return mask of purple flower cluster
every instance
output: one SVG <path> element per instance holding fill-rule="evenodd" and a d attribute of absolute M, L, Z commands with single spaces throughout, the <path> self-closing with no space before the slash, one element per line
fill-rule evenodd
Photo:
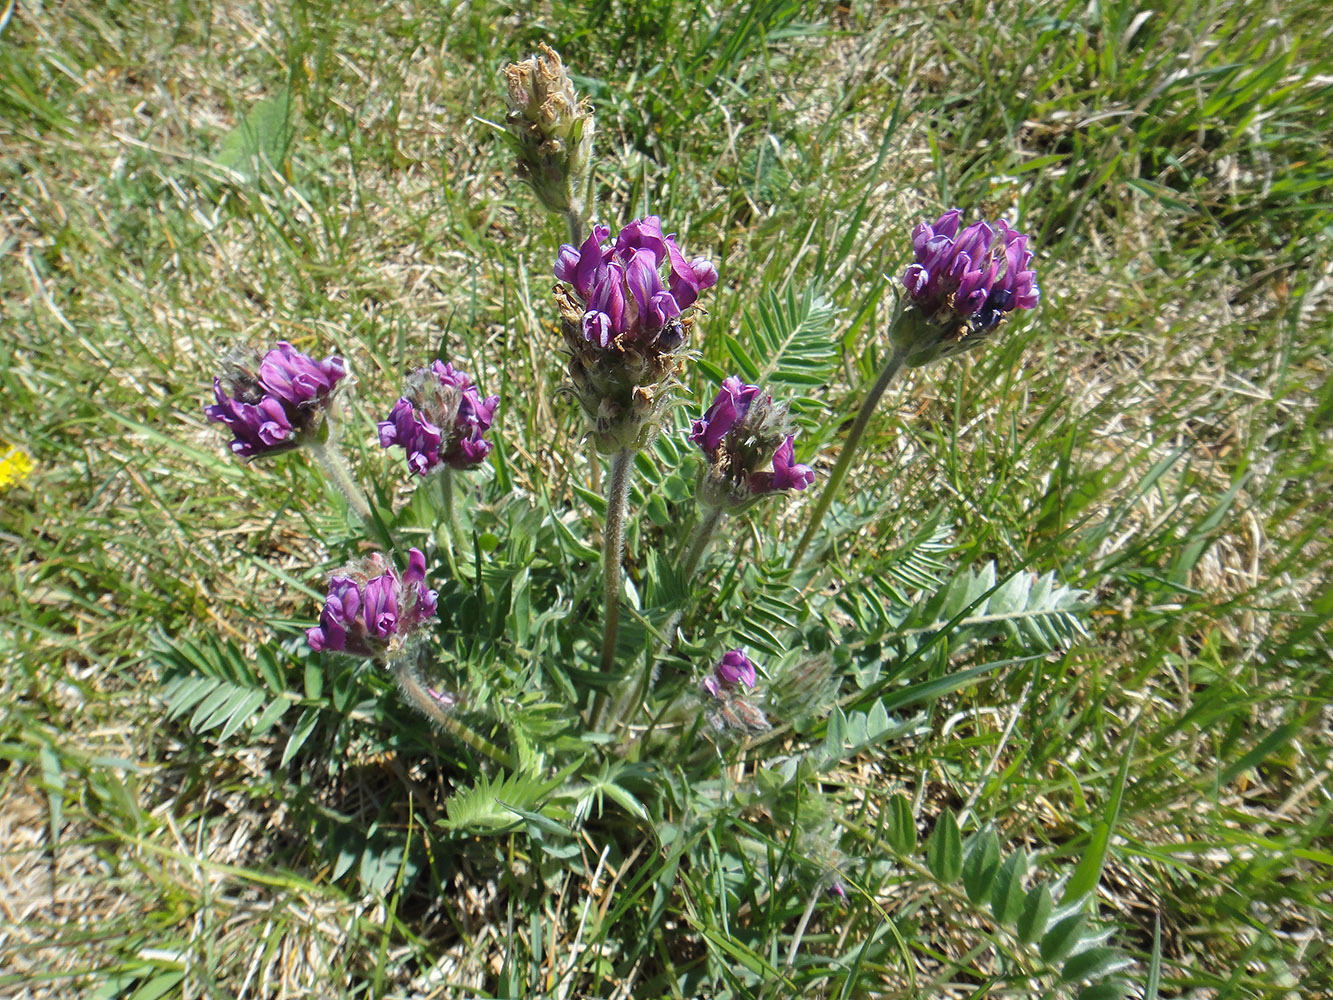
<path fill-rule="evenodd" d="M 703 688 L 716 699 L 722 697 L 723 693 L 732 691 L 739 685 L 752 690 L 757 683 L 757 674 L 753 664 L 739 648 L 726 652 L 711 673 L 702 683 Z"/>
<path fill-rule="evenodd" d="M 400 575 L 379 552 L 372 555 L 359 566 L 350 568 L 342 575 L 330 577 L 325 607 L 320 615 L 320 625 L 307 630 L 307 642 L 314 651 L 337 651 L 365 657 L 373 657 L 398 649 L 407 638 L 427 621 L 437 616 L 437 594 L 425 587 L 425 558 L 420 550 L 413 548 L 409 550 L 408 570 Z"/>
<path fill-rule="evenodd" d="M 927 317 L 946 310 L 978 331 L 995 327 L 1008 311 L 1034 308 L 1041 297 L 1034 270 L 1028 269 L 1034 255 L 1027 247 L 1028 237 L 999 220 L 994 227 L 982 220 L 959 231 L 962 211 L 952 208 L 932 224 L 922 223 L 912 232 L 916 261 L 903 273 L 902 282 L 916 305 Z"/>
<path fill-rule="evenodd" d="M 609 248 L 601 245 L 611 236 L 608 227 L 597 225 L 580 249 L 566 243 L 560 248 L 554 276 L 571 285 L 583 305 L 582 332 L 587 341 L 605 349 L 620 341 L 651 344 L 696 301 L 701 291 L 713 286 L 719 278 L 715 267 L 702 257 L 686 261 L 673 236 L 663 235 L 659 216 L 650 216 L 626 225 Z M 665 283 L 660 269 L 666 264 Z"/>
<path fill-rule="evenodd" d="M 378 424 L 380 444 L 386 448 L 397 444 L 407 452 L 409 469 L 423 476 L 442 465 L 457 469 L 469 468 L 483 462 L 493 445 L 482 436 L 491 427 L 499 396 L 482 397 L 469 377 L 437 359 L 431 366 L 417 370 L 409 376 L 406 394 L 398 400 L 387 419 Z"/>
<path fill-rule="evenodd" d="M 227 426 L 235 436 L 230 445 L 233 452 L 244 457 L 287 450 L 300 444 L 304 436 L 316 428 L 320 414 L 329 406 L 335 386 L 346 374 L 346 367 L 341 357 L 331 356 L 320 362 L 295 349 L 289 342 L 281 341 L 261 359 L 251 350 L 229 359 L 226 373 L 227 392 L 224 388 L 223 376 L 214 377 L 216 404 L 205 407 L 206 416 Z"/>
<path fill-rule="evenodd" d="M 759 386 L 744 384 L 737 375 L 724 379 L 721 391 L 701 419 L 694 421 L 690 439 L 708 455 L 716 477 L 730 483 L 730 493 L 738 490 L 751 496 L 790 490 L 804 490 L 814 482 L 814 471 L 810 466 L 796 463 L 794 456 L 794 435 L 786 432 L 786 409 L 773 406 L 772 397 L 762 393 Z"/>

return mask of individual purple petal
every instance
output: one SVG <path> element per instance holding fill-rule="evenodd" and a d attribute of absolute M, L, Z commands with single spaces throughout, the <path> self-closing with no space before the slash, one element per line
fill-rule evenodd
<path fill-rule="evenodd" d="M 462 469 L 471 468 L 482 462 L 489 454 L 493 447 L 492 443 L 481 437 L 459 439 L 446 458 L 446 462 L 451 468 Z"/>
<path fill-rule="evenodd" d="M 772 488 L 776 490 L 804 490 L 813 483 L 815 476 L 813 469 L 808 465 L 794 463 L 794 436 L 788 435 L 783 443 L 774 454 Z"/>
<path fill-rule="evenodd" d="M 650 303 L 663 289 L 661 278 L 652 262 L 652 255 L 644 251 L 631 251 L 625 270 L 625 284 L 629 291 L 637 310 L 637 316 L 641 318 L 650 315 Z M 659 329 L 663 322 L 656 322 L 655 326 Z"/>
<path fill-rule="evenodd" d="M 558 251 L 557 260 L 554 270 L 555 277 L 559 280 L 570 284 L 574 284 L 578 266 L 581 259 L 581 255 L 579 249 L 570 244 L 563 244 Z"/>
<path fill-rule="evenodd" d="M 633 252 L 641 250 L 648 250 L 653 256 L 653 268 L 659 267 L 668 257 L 669 247 L 675 245 L 673 241 L 663 235 L 659 216 L 649 216 L 639 220 L 635 220 L 623 228 L 618 236 L 615 249 L 622 259 L 628 259 Z"/>
<path fill-rule="evenodd" d="M 367 634 L 382 641 L 397 632 L 398 620 L 397 583 L 391 571 L 367 581 L 362 589 L 364 601 L 364 618 Z"/>
<path fill-rule="evenodd" d="M 408 568 L 402 575 L 402 582 L 404 586 L 417 586 L 424 583 L 426 566 L 424 554 L 418 549 L 414 547 L 409 549 Z"/>
<path fill-rule="evenodd" d="M 417 595 L 417 603 L 414 609 L 414 617 L 417 624 L 436 617 L 437 612 L 438 596 L 436 591 L 423 588 L 419 588 Z"/>
<path fill-rule="evenodd" d="M 585 339 L 603 348 L 608 348 L 615 337 L 615 330 L 610 318 L 605 313 L 593 311 L 585 312 L 582 321 L 582 328 Z"/>
<path fill-rule="evenodd" d="M 708 453 L 715 452 L 735 424 L 745 418 L 753 401 L 760 392 L 760 386 L 744 384 L 738 376 L 728 376 L 723 382 L 721 390 L 702 418 L 694 423 L 690 439 Z"/>
<path fill-rule="evenodd" d="M 606 262 L 600 244 L 609 237 L 609 228 L 595 225 L 580 251 L 580 255 L 572 284 L 585 303 L 591 299 L 595 282 L 604 270 Z"/>
<path fill-rule="evenodd" d="M 689 262 L 689 266 L 694 276 L 697 287 L 702 291 L 715 286 L 719 279 L 719 274 L 712 262 L 703 257 L 695 257 Z"/>

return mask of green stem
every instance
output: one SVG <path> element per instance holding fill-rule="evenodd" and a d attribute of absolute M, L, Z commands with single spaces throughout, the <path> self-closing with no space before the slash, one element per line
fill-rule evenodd
<path fill-rule="evenodd" d="M 569 235 L 570 243 L 577 247 L 585 240 L 583 214 L 581 207 L 576 205 L 571 205 L 565 215 Z"/>
<path fill-rule="evenodd" d="M 724 513 L 724 508 L 720 507 L 707 508 L 707 512 L 695 531 L 691 548 L 682 569 L 682 579 L 687 583 L 691 581 L 702 557 L 711 542 L 714 533 Z"/>
<path fill-rule="evenodd" d="M 663 637 L 653 659 L 647 666 L 629 697 L 617 702 L 615 717 L 628 725 L 630 714 L 643 700 L 648 690 L 655 682 L 660 669 L 660 661 L 674 644 L 675 633 L 685 613 L 683 606 L 671 615 L 662 633 Z M 692 579 L 704 552 L 706 551 L 724 512 L 722 507 L 706 508 L 706 513 L 693 534 L 690 550 L 683 565 L 681 579 L 687 585 Z"/>
<path fill-rule="evenodd" d="M 441 700 L 431 694 L 406 657 L 391 664 L 391 669 L 398 686 L 410 703 L 441 728 L 457 739 L 511 772 L 516 768 L 514 758 L 447 711 Z"/>
<path fill-rule="evenodd" d="M 635 452 L 631 448 L 615 453 L 612 461 L 607 496 L 607 509 L 603 543 L 605 598 L 604 632 L 600 667 L 602 674 L 610 674 L 615 664 L 615 651 L 619 620 L 619 603 L 622 587 L 621 566 L 624 542 L 624 518 L 628 497 L 630 476 Z M 604 690 L 596 697 L 589 720 L 594 729 L 599 728 L 608 696 Z"/>
<path fill-rule="evenodd" d="M 367 526 L 372 524 L 371 508 L 364 494 L 352 476 L 345 458 L 338 447 L 335 439 L 331 436 L 327 442 L 311 441 L 306 446 L 316 459 L 325 474 L 326 481 L 338 490 L 346 499 L 352 509 Z"/>
<path fill-rule="evenodd" d="M 791 566 L 799 566 L 813 538 L 844 480 L 877 404 L 886 389 L 906 361 L 904 353 L 895 350 L 862 404 L 835 466 L 811 515 L 811 519 L 799 541 L 791 562 Z"/>
<path fill-rule="evenodd" d="M 462 533 L 457 517 L 454 498 L 453 472 L 448 466 L 442 466 L 438 473 L 441 500 L 445 521 L 445 555 L 454 579 L 460 579 L 455 559 L 454 550 Z"/>

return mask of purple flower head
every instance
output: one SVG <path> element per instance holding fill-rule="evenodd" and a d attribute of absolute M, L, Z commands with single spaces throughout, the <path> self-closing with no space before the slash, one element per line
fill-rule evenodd
<path fill-rule="evenodd" d="M 771 728 L 763 711 L 750 700 L 750 693 L 754 690 L 757 680 L 757 673 L 753 664 L 739 648 L 725 653 L 711 673 L 702 680 L 701 687 L 709 697 L 705 707 L 707 721 L 714 730 L 735 735 L 761 733 Z"/>
<path fill-rule="evenodd" d="M 733 513 L 740 512 L 762 497 L 774 493 L 805 489 L 815 480 L 812 467 L 794 462 L 794 440 L 785 404 L 779 406 L 757 386 L 747 385 L 736 375 L 724 379 L 721 391 L 701 419 L 694 421 L 690 439 L 704 451 L 707 461 L 701 477 L 699 499 L 705 506 L 723 508 Z"/>
<path fill-rule="evenodd" d="M 608 247 L 610 229 L 596 225 L 581 247 L 565 244 L 559 249 L 554 276 L 570 285 L 583 308 L 581 327 L 584 338 L 604 350 L 627 342 L 647 346 L 657 345 L 664 336 L 671 343 L 663 349 L 674 350 L 683 338 L 675 329 L 676 322 L 698 298 L 701 291 L 713 286 L 719 277 L 714 266 L 702 258 L 686 260 L 672 236 L 663 233 L 659 216 L 649 216 L 626 225 Z"/>
<path fill-rule="evenodd" d="M 802 491 L 809 487 L 815 480 L 814 470 L 809 465 L 794 463 L 794 435 L 788 435 L 774 454 L 771 472 L 761 472 L 753 474 L 750 481 L 752 491 L 758 493 L 792 490 Z"/>
<path fill-rule="evenodd" d="M 738 376 L 731 376 L 724 379 L 721 391 L 701 419 L 695 421 L 689 439 L 708 453 L 715 452 L 732 429 L 747 417 L 752 403 L 761 390 L 759 386 L 744 384 Z"/>
<path fill-rule="evenodd" d="M 425 558 L 417 548 L 409 549 L 408 569 L 400 574 L 378 553 L 330 579 L 326 601 L 320 617 L 320 624 L 307 630 L 307 642 L 313 650 L 342 652 L 365 657 L 376 657 L 399 652 L 408 638 L 437 614 L 437 594 L 425 587 Z"/>
<path fill-rule="evenodd" d="M 920 223 L 912 233 L 915 262 L 904 271 L 902 282 L 917 309 L 925 316 L 964 322 L 974 331 L 992 330 L 1010 310 L 1035 308 L 1040 296 L 1034 271 L 1029 268 L 1034 253 L 1027 249 L 1028 237 L 1001 221 L 993 226 L 982 220 L 959 231 L 962 211 L 952 208 L 933 223 Z"/>
<path fill-rule="evenodd" d="M 295 349 L 290 343 L 283 341 L 261 358 L 254 350 L 242 349 L 229 355 L 224 373 L 214 379 L 215 404 L 204 407 L 208 419 L 223 423 L 233 434 L 230 450 L 243 457 L 274 453 L 297 447 L 316 430 L 324 413 L 332 403 L 335 387 L 348 371 L 341 357 L 331 356 L 320 362 Z"/>
<path fill-rule="evenodd" d="M 482 436 L 492 426 L 499 396 L 482 397 L 470 377 L 437 359 L 431 366 L 414 371 L 408 377 L 406 394 L 398 400 L 387 419 L 378 424 L 380 443 L 385 448 L 396 445 L 404 448 L 411 471 L 422 476 L 443 465 L 456 469 L 471 468 L 483 461 L 492 449 L 492 444 Z"/>

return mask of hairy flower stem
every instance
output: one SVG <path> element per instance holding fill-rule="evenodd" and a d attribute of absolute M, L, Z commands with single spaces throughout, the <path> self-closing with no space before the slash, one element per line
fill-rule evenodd
<path fill-rule="evenodd" d="M 409 702 L 443 730 L 502 767 L 513 771 L 516 765 L 513 756 L 499 748 L 447 711 L 441 700 L 432 695 L 410 662 L 410 658 L 404 657 L 391 664 L 392 673 L 400 689 Z"/>
<path fill-rule="evenodd" d="M 906 360 L 905 355 L 900 351 L 895 350 L 883 369 L 862 404 L 835 466 L 816 504 L 806 529 L 799 541 L 791 562 L 791 566 L 799 566 L 802 561 L 817 530 L 842 485 L 863 436 L 879 400 Z"/>
<path fill-rule="evenodd" d="M 445 556 L 454 579 L 460 578 L 455 559 L 454 550 L 462 535 L 455 505 L 454 496 L 453 471 L 446 466 L 441 468 L 438 473 L 441 500 L 445 524 Z"/>
<path fill-rule="evenodd" d="M 616 452 L 612 460 L 607 496 L 607 509 L 603 543 L 605 598 L 604 632 L 600 668 L 602 673 L 610 674 L 614 667 L 619 618 L 619 603 L 622 587 L 621 566 L 624 542 L 624 517 L 628 498 L 630 474 L 635 452 L 631 448 Z M 590 723 L 595 730 L 600 727 L 608 696 L 604 690 L 597 695 L 590 714 Z"/>
<path fill-rule="evenodd" d="M 326 481 L 338 490 L 347 500 L 351 508 L 368 527 L 372 524 L 372 515 L 370 506 L 363 492 L 352 476 L 345 458 L 338 446 L 334 437 L 331 433 L 327 441 L 312 440 L 307 445 L 308 450 L 313 454 L 325 474 Z"/>
<path fill-rule="evenodd" d="M 569 236 L 569 242 L 577 247 L 586 237 L 582 206 L 572 203 L 565 215 Z"/>

